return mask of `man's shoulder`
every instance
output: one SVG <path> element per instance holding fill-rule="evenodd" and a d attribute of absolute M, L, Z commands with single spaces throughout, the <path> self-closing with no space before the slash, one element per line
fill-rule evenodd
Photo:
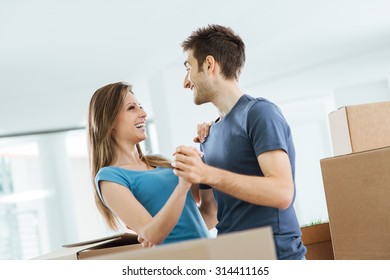
<path fill-rule="evenodd" d="M 254 97 L 247 95 L 247 102 L 248 114 L 253 113 L 260 114 L 265 113 L 263 114 L 268 114 L 271 112 L 280 111 L 279 107 L 276 104 L 269 100 L 263 97 Z"/>

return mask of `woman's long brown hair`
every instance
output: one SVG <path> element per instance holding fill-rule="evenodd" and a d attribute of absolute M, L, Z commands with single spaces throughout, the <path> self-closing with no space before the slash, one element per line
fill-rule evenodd
<path fill-rule="evenodd" d="M 88 115 L 88 145 L 90 165 L 91 177 L 94 188 L 94 192 L 95 202 L 99 211 L 108 227 L 113 230 L 118 230 L 120 225 L 119 220 L 111 210 L 103 204 L 98 194 L 95 182 L 95 177 L 99 170 L 105 166 L 109 166 L 116 160 L 115 147 L 117 143 L 114 133 L 112 131 L 113 124 L 122 106 L 127 93 L 130 91 L 132 94 L 132 86 L 121 82 L 107 85 L 97 90 L 93 95 L 90 101 Z M 154 155 L 144 155 L 139 144 L 136 145 L 141 160 L 149 165 L 157 167 L 164 167 L 171 168 L 170 161 L 162 157 Z"/>

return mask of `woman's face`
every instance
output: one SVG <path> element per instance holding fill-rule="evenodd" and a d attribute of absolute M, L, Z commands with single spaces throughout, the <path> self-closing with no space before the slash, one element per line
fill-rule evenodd
<path fill-rule="evenodd" d="M 122 107 L 119 112 L 114 124 L 113 128 L 115 132 L 115 135 L 118 141 L 124 141 L 129 142 L 132 144 L 136 144 L 146 139 L 146 121 L 147 115 L 138 101 L 132 93 L 128 91 L 123 103 Z"/>

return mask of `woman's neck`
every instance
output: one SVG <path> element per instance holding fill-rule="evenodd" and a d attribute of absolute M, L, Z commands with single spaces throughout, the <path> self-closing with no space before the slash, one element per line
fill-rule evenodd
<path fill-rule="evenodd" d="M 118 147 L 116 150 L 117 160 L 111 165 L 123 168 L 139 170 L 146 170 L 152 168 L 141 158 L 137 148 L 136 145 L 130 147 L 128 146 L 124 147 L 124 145 L 118 145 Z"/>

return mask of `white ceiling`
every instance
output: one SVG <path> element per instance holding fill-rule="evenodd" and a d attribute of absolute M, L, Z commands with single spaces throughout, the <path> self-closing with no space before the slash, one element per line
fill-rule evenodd
<path fill-rule="evenodd" d="M 195 1 L 183 0 L 145 0 L 141 1 L 127 0 L 104 1 L 100 0 L 77 1 L 73 0 L 61 1 L 39 0 L 35 1 L 19 0 L 0 0 L 0 135 L 79 126 L 83 124 L 89 100 L 94 90 L 107 83 L 119 81 L 132 82 L 150 80 L 154 74 L 175 63 L 182 65 L 182 52 L 179 44 L 195 29 L 213 22 L 230 26 L 245 39 L 247 50 L 247 61 L 241 80 L 243 86 L 249 87 L 268 82 L 289 74 L 334 60 L 371 51 L 390 48 L 390 0 L 274 0 L 270 1 L 260 0 L 199 0 Z M 178 82 L 182 81 L 184 72 L 178 76 Z"/>

